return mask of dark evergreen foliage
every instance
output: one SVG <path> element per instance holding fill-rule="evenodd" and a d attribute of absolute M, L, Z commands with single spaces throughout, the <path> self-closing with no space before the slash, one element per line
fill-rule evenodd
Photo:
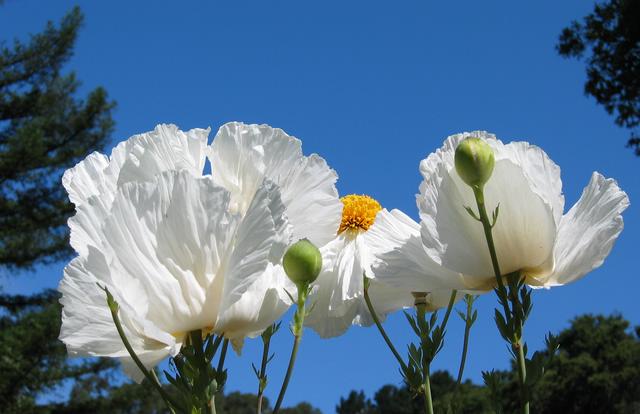
<path fill-rule="evenodd" d="M 0 44 L 0 266 L 8 268 L 28 268 L 37 262 L 46 263 L 70 256 L 66 223 L 74 208 L 68 201 L 66 193 L 60 184 L 63 171 L 75 164 L 89 153 L 104 148 L 114 125 L 111 115 L 114 103 L 109 101 L 105 90 L 97 87 L 84 98 L 76 97 L 79 84 L 74 72 L 62 74 L 62 67 L 70 59 L 83 18 L 79 9 L 74 7 L 57 26 L 49 22 L 43 32 L 31 36 L 27 42 L 14 41 L 12 45 Z"/>

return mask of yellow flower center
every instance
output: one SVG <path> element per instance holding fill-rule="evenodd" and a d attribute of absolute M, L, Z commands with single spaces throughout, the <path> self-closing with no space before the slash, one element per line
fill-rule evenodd
<path fill-rule="evenodd" d="M 344 206 L 343 209 L 342 218 L 338 233 L 339 234 L 348 229 L 353 230 L 361 229 L 367 231 L 374 222 L 376 215 L 382 208 L 380 204 L 374 199 L 365 195 L 355 195 L 353 194 L 342 197 L 341 200 Z"/>

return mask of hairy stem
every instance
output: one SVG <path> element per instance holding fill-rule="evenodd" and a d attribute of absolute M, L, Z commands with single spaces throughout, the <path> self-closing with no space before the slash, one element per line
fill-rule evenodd
<path fill-rule="evenodd" d="M 270 341 L 271 337 L 267 336 L 265 339 L 263 336 L 263 351 L 261 365 L 259 373 L 258 403 L 257 404 L 257 414 L 261 414 L 265 387 L 266 387 L 266 372 L 267 364 L 269 359 L 269 355 Z"/>
<path fill-rule="evenodd" d="M 181 405 L 166 392 L 159 382 L 156 376 L 150 373 L 146 368 L 137 355 L 130 344 L 126 336 L 118 316 L 119 306 L 109 291 L 105 288 L 100 287 L 105 291 L 107 298 L 107 302 L 115 325 L 118 333 L 126 349 L 136 365 L 144 375 L 147 380 L 154 386 L 161 396 L 166 404 L 171 410 L 171 406 L 181 412 Z"/>
<path fill-rule="evenodd" d="M 370 282 L 368 278 L 363 275 L 364 281 L 364 298 L 368 309 L 375 323 L 385 342 L 398 362 L 404 372 L 406 373 L 407 367 L 403 359 L 400 355 L 385 331 L 379 319 L 368 294 L 368 290 Z"/>
<path fill-rule="evenodd" d="M 492 226 L 496 223 L 491 223 L 486 212 L 483 189 L 480 187 L 472 187 L 478 208 L 480 220 L 483 226 L 484 231 L 499 291 L 503 297 L 508 297 L 512 307 L 513 312 L 505 301 L 501 301 L 504 308 L 504 316 L 508 324 L 513 321 L 515 317 L 515 309 L 520 306 L 517 291 L 511 285 L 508 293 L 503 282 L 492 233 Z M 517 348 L 518 354 L 518 370 L 520 386 L 522 413 L 528 414 L 529 410 L 529 402 L 525 388 L 526 370 L 524 351 L 522 344 L 521 334 L 523 329 L 523 321 L 518 318 L 516 322 L 518 331 L 517 335 L 512 332 L 511 344 L 513 348 Z"/>
<path fill-rule="evenodd" d="M 459 388 L 461 383 L 465 366 L 468 349 L 468 345 L 471 327 L 472 325 L 471 319 L 472 317 L 473 301 L 467 301 L 466 315 L 465 322 L 465 329 L 464 333 L 463 346 L 462 354 L 457 377 L 454 394 L 454 400 Z"/>
<path fill-rule="evenodd" d="M 428 414 L 434 414 L 434 411 L 432 399 L 430 383 L 430 372 L 427 370 L 425 373 L 424 396 L 425 412 Z"/>
<path fill-rule="evenodd" d="M 292 332 L 294 336 L 293 345 L 289 362 L 277 401 L 274 407 L 273 414 L 277 414 L 278 413 L 285 395 L 290 379 L 292 375 L 296 359 L 301 338 L 302 338 L 304 320 L 306 313 L 306 301 L 309 289 L 308 284 L 298 285 L 298 292 L 297 307 L 292 328 Z"/>
<path fill-rule="evenodd" d="M 516 343 L 518 354 L 518 371 L 519 381 L 521 392 L 522 410 L 521 410 L 523 414 L 529 414 L 529 406 L 530 404 L 526 394 L 525 388 L 526 374 L 526 368 L 524 351 L 524 347 L 521 340 Z"/>
<path fill-rule="evenodd" d="M 423 390 L 425 407 L 425 414 L 434 414 L 433 407 L 432 396 L 430 384 L 430 361 L 427 355 L 427 351 L 425 348 L 425 338 L 421 337 L 421 347 L 423 348 L 422 359 L 423 387 L 422 385 Z M 425 296 L 423 295 L 420 300 L 416 299 L 415 308 L 416 306 L 417 317 L 419 321 L 426 321 L 426 305 Z"/>
<path fill-rule="evenodd" d="M 445 316 L 441 325 L 443 331 L 445 329 L 452 311 L 456 296 L 457 296 L 457 290 L 452 290 L 452 292 L 450 298 L 445 315 Z"/>

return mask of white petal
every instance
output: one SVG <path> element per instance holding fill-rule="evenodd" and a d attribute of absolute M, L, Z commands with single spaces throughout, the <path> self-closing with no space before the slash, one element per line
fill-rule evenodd
<path fill-rule="evenodd" d="M 194 129 L 184 132 L 180 130 L 174 125 L 158 125 L 152 132 L 136 135 L 121 143 L 113 149 L 108 173 L 116 178 L 118 185 L 131 182 L 153 181 L 155 176 L 165 171 L 178 170 L 186 170 L 196 177 L 202 175 L 206 156 L 207 140 L 210 129 Z"/>
<path fill-rule="evenodd" d="M 281 266 L 275 266 L 270 263 L 264 273 L 250 285 L 238 300 L 223 311 L 216 325 L 216 331 L 223 333 L 225 337 L 234 340 L 240 340 L 246 336 L 253 337 L 258 335 L 283 315 L 291 305 L 290 301 L 286 296 L 285 289 L 294 294 L 295 286 L 286 276 Z M 237 343 L 233 348 L 237 348 L 242 343 Z"/>
<path fill-rule="evenodd" d="M 267 327 L 282 315 L 281 311 L 286 310 L 286 304 L 282 303 L 278 291 L 284 287 L 282 278 L 271 273 L 274 245 L 278 245 L 279 256 L 284 251 L 283 234 L 285 239 L 289 239 L 288 224 L 283 215 L 284 207 L 277 187 L 266 180 L 256 193 L 253 201 L 249 207 L 236 232 L 234 248 L 226 268 L 220 316 L 216 324 L 216 331 L 231 335 L 231 331 L 244 335 Z M 263 300 L 264 309 L 260 309 L 260 300 Z"/>
<path fill-rule="evenodd" d="M 210 177 L 196 179 L 188 171 L 174 172 L 158 175 L 154 183 L 130 184 L 123 186 L 115 198 L 110 215 L 103 226 L 102 249 L 110 258 L 110 268 L 121 284 L 135 279 L 143 286 L 150 298 L 147 317 L 164 330 L 175 334 L 214 325 L 222 296 L 223 277 L 220 273 L 229 261 L 229 253 L 238 219 L 227 212 L 229 192 L 214 185 Z"/>
<path fill-rule="evenodd" d="M 141 383 L 145 378 L 145 377 L 131 357 L 126 356 L 118 358 L 122 365 L 124 373 L 137 383 Z M 151 370 L 152 369 L 168 356 L 166 352 L 160 351 L 146 351 L 148 352 L 143 352 L 137 355 L 147 370 Z"/>
<path fill-rule="evenodd" d="M 128 182 L 152 182 L 157 174 L 172 170 L 188 170 L 195 176 L 201 176 L 204 165 L 206 144 L 209 129 L 194 129 L 183 133 L 175 125 L 158 125 L 154 131 L 134 136 L 114 147 L 110 158 L 98 153 L 91 154 L 84 160 L 65 172 L 62 182 L 69 194 L 70 200 L 76 205 L 77 213 L 69 222 L 71 233 L 71 245 L 80 255 L 86 255 L 88 244 L 99 245 L 98 231 L 110 209 L 118 187 Z"/>
<path fill-rule="evenodd" d="M 323 256 L 323 269 L 316 282 L 317 290 L 310 295 L 309 300 L 313 309 L 305 321 L 305 325 L 310 327 L 322 337 L 332 337 L 343 334 L 352 324 L 367 326 L 373 323 L 364 299 L 364 289 L 363 278 L 364 274 L 370 274 L 369 255 L 361 234 L 357 235 L 344 232 L 321 249 Z M 370 295 L 376 303 L 376 312 L 381 319 L 388 313 L 399 309 L 412 302 L 410 292 L 385 286 L 373 280 L 370 289 Z"/>
<path fill-rule="evenodd" d="M 623 228 L 622 212 L 629 206 L 629 199 L 613 179 L 607 179 L 598 173 L 594 172 L 588 185 L 584 190 L 580 199 L 562 218 L 554 251 L 556 266 L 553 272 L 550 276 L 539 281 L 544 286 L 562 285 L 577 280 L 592 270 L 600 266 L 611 251 L 613 245 Z"/>
<path fill-rule="evenodd" d="M 487 140 L 494 149 L 496 160 L 508 159 L 521 168 L 524 175 L 530 183 L 530 188 L 546 202 L 552 206 L 554 218 L 558 226 L 564 210 L 564 197 L 562 193 L 562 183 L 560 175 L 560 167 L 552 161 L 544 151 L 540 148 L 527 142 L 511 142 L 505 145 L 500 140 Z"/>
<path fill-rule="evenodd" d="M 335 187 L 336 173 L 330 169 L 322 158 L 316 155 L 304 157 L 301 150 L 301 142 L 280 129 L 264 125 L 250 125 L 234 122 L 222 126 L 212 143 L 209 156 L 212 164 L 212 173 L 215 181 L 232 192 L 232 208 L 241 213 L 245 212 L 258 187 L 266 177 L 280 187 L 288 218 L 294 227 L 294 237 L 300 238 L 306 237 L 318 245 L 322 245 L 331 239 L 339 225 L 342 206 Z"/>
<path fill-rule="evenodd" d="M 105 169 L 108 167 L 109 161 L 108 157 L 97 152 L 93 152 L 75 166 L 67 170 L 62 177 L 62 183 L 68 193 L 71 202 L 78 206 L 85 202 L 92 196 L 99 195 L 105 193 L 110 193 L 115 191 L 115 182 L 110 177 L 105 175 Z"/>
<path fill-rule="evenodd" d="M 71 356 L 107 356 L 121 358 L 130 358 L 118 333 L 107 305 L 105 292 L 97 285 L 108 287 L 120 305 L 119 317 L 128 340 L 137 354 L 142 358 L 150 353 L 156 355 L 155 363 L 150 362 L 146 367 L 151 368 L 158 362 L 168 356 L 176 353 L 180 346 L 173 336 L 161 331 L 149 321 L 144 319 L 124 298 L 122 294 L 123 286 L 110 285 L 109 269 L 101 253 L 92 248 L 88 256 L 74 259 L 65 269 L 64 276 L 59 287 L 62 297 L 60 301 L 63 306 L 60 338 L 66 345 Z M 139 300 L 146 301 L 143 291 Z"/>
<path fill-rule="evenodd" d="M 465 211 L 464 207 L 468 206 L 477 211 L 475 200 L 471 188 L 464 184 L 455 171 L 453 160 L 455 148 L 458 142 L 469 134 L 448 138 L 443 148 L 421 163 L 421 168 L 424 178 L 418 200 L 422 221 L 422 237 L 427 253 L 437 263 L 456 272 L 481 280 L 490 281 L 493 276 L 493 270 L 482 226 Z M 553 205 L 545 200 L 532 189 L 531 181 L 526 177 L 521 166 L 506 158 L 497 161 L 491 178 L 485 187 L 485 200 L 489 216 L 500 203 L 500 212 L 493 234 L 502 274 L 520 270 L 541 273 L 552 267 L 552 252 L 556 231 Z M 482 132 L 475 134 L 489 140 L 493 139 Z"/>
<path fill-rule="evenodd" d="M 329 168 L 325 160 L 315 154 L 301 158 L 290 172 L 278 183 L 282 189 L 282 199 L 286 206 L 287 216 L 293 227 L 294 231 L 293 236 L 294 240 L 306 238 L 318 246 L 322 246 L 334 238 L 340 224 L 343 205 L 339 198 L 335 184 L 337 177 L 335 171 Z"/>
<path fill-rule="evenodd" d="M 440 289 L 462 289 L 469 288 L 465 279 L 461 274 L 453 272 L 439 265 L 428 256 L 423 246 L 420 231 L 420 225 L 399 210 L 388 211 L 384 209 L 377 214 L 374 224 L 364 235 L 367 245 L 373 257 L 372 276 L 385 284 L 408 291 L 429 292 Z"/>
<path fill-rule="evenodd" d="M 152 181 L 155 175 L 165 171 L 183 169 L 187 169 L 195 175 L 201 175 L 204 165 L 207 140 L 210 129 L 195 129 L 185 132 L 181 131 L 174 125 L 158 125 L 153 131 L 133 136 L 117 145 L 113 150 L 109 158 L 102 154 L 94 152 L 63 175 L 62 182 L 69 195 L 70 200 L 77 206 L 81 205 L 92 196 L 101 195 L 106 196 L 115 193 L 117 185 L 133 181 Z"/>

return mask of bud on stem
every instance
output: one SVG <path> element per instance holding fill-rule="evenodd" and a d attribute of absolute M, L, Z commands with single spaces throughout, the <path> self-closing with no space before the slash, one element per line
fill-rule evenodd
<path fill-rule="evenodd" d="M 284 255 L 283 260 L 283 267 L 289 279 L 297 285 L 299 289 L 312 283 L 318 276 L 322 267 L 322 257 L 318 248 L 307 239 L 302 239 L 290 246 Z"/>
<path fill-rule="evenodd" d="M 483 139 L 470 137 L 460 142 L 455 151 L 455 167 L 458 174 L 467 185 L 477 188 L 482 188 L 491 176 L 495 165 L 495 160 L 493 152 L 490 146 Z"/>

